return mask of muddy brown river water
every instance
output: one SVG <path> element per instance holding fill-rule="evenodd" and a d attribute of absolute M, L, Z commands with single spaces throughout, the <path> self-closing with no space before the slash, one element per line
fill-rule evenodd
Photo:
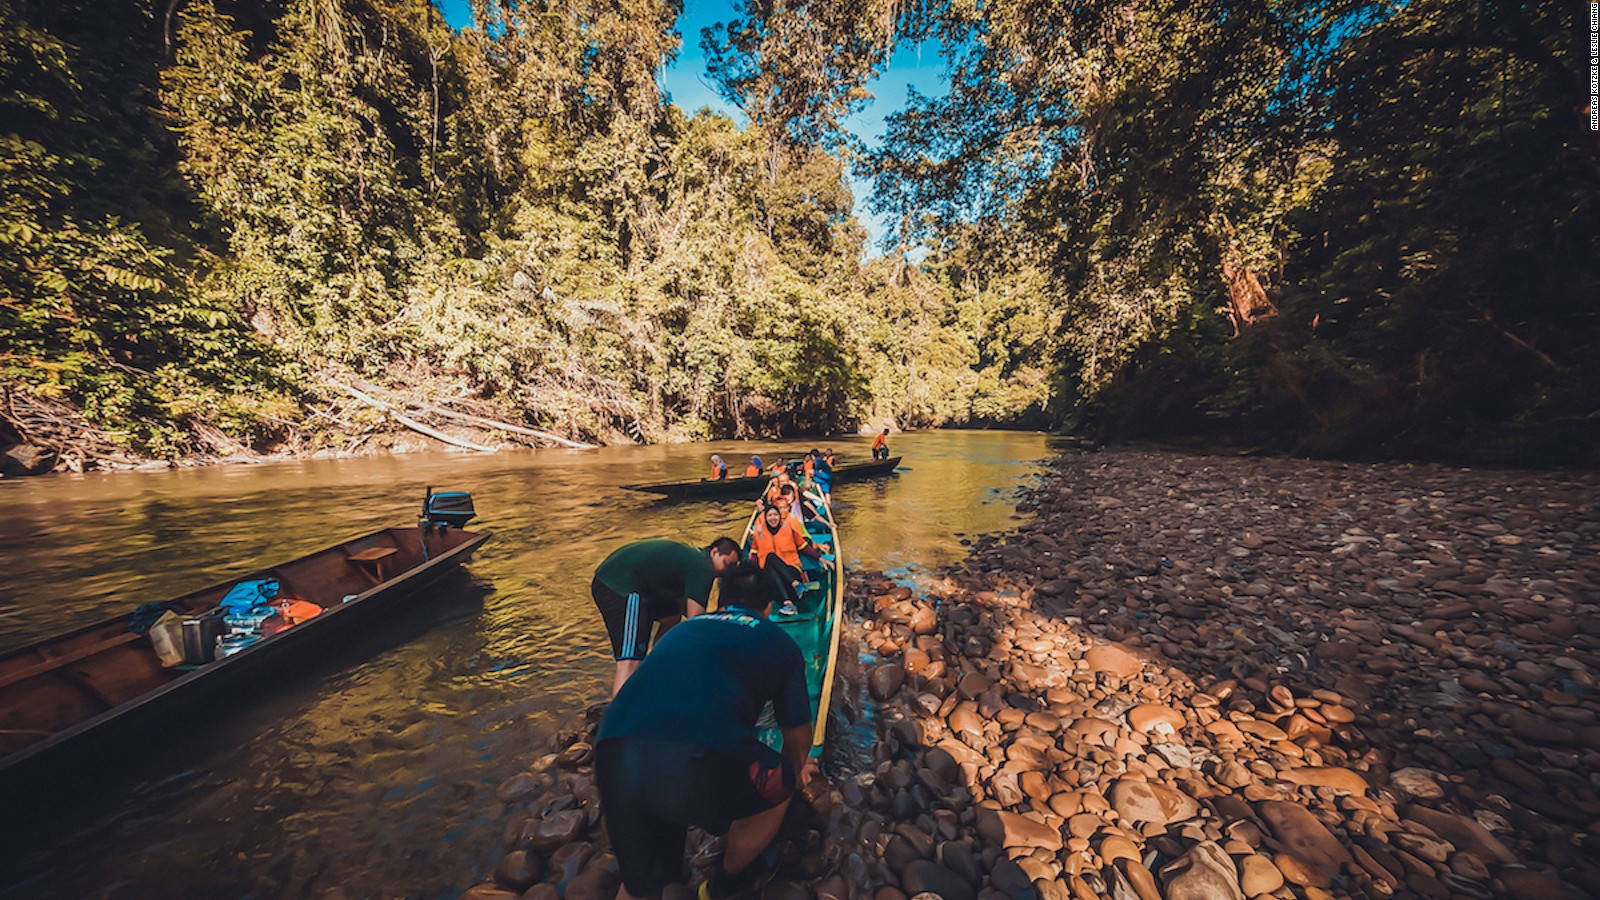
<path fill-rule="evenodd" d="M 749 502 L 667 504 L 614 487 L 622 483 L 698 476 L 711 452 L 738 468 L 752 451 L 769 459 L 803 451 L 810 443 L 722 443 L 485 455 L 437 454 L 0 481 L 0 647 L 9 647 L 322 547 L 375 528 L 412 522 L 424 485 L 473 491 L 481 519 L 472 526 L 495 532 L 463 575 L 440 583 L 410 608 L 309 671 L 286 673 L 235 703 L 204 711 L 140 750 L 106 747 L 104 784 L 4 848 L 0 887 L 4 896 L 307 896 L 338 886 L 353 896 L 451 896 L 490 869 L 500 854 L 500 807 L 493 790 L 577 710 L 605 696 L 610 664 L 603 631 L 586 592 L 593 567 L 612 547 L 637 537 L 669 536 L 700 544 L 743 528 Z M 1030 482 L 1053 450 L 1044 434 L 999 431 L 942 431 L 897 436 L 892 446 L 906 461 L 895 477 L 837 487 L 835 503 L 848 564 L 911 574 L 958 559 L 961 537 L 1007 528 L 1018 488 Z M 867 439 L 845 438 L 831 444 L 848 461 L 867 457 Z"/>

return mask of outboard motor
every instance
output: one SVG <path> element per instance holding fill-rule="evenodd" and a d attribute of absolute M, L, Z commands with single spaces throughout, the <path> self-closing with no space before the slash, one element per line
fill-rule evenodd
<path fill-rule="evenodd" d="M 423 528 L 435 527 L 443 529 L 453 526 L 461 529 L 476 516 L 471 493 L 462 491 L 434 492 L 430 485 L 426 490 L 421 517 L 419 523 Z"/>
<path fill-rule="evenodd" d="M 462 528 L 476 515 L 470 492 L 436 492 L 428 485 L 426 491 L 418 526 L 420 531 L 422 555 L 425 561 L 430 558 L 427 542 L 428 533 L 436 528 L 442 533 L 452 526 Z"/>

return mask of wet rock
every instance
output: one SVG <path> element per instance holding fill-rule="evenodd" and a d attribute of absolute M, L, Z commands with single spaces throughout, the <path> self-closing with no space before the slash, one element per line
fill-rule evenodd
<path fill-rule="evenodd" d="M 1277 891 L 1284 883 L 1283 875 L 1270 859 L 1257 853 L 1244 857 L 1239 861 L 1240 875 L 1240 889 L 1245 896 L 1252 897 Z"/>
<path fill-rule="evenodd" d="M 614 900 L 620 881 L 614 857 L 609 854 L 602 854 L 597 856 L 574 878 L 569 882 L 564 893 L 564 900 Z"/>
<path fill-rule="evenodd" d="M 1298 785 L 1330 788 L 1338 792 L 1363 793 L 1367 790 L 1368 785 L 1361 775 L 1351 770 L 1340 767 L 1307 767 L 1286 770 L 1278 774 L 1284 780 Z"/>
<path fill-rule="evenodd" d="M 1497 875 L 1498 880 L 1503 884 L 1508 894 L 1516 900 L 1569 900 L 1575 896 L 1557 879 L 1547 873 L 1525 868 L 1508 867 L 1501 870 Z"/>
<path fill-rule="evenodd" d="M 911 864 L 902 875 L 901 883 L 904 890 L 913 895 L 926 892 L 935 894 L 946 900 L 976 900 L 976 891 L 966 879 L 954 872 L 931 861 L 920 860 Z"/>
<path fill-rule="evenodd" d="M 1060 833 L 1040 820 L 1028 815 L 980 808 L 977 818 L 977 830 L 986 840 L 996 845 L 1011 848 L 1038 847 L 1053 851 L 1062 849 L 1063 845 Z"/>
<path fill-rule="evenodd" d="M 1085 660 L 1091 672 L 1110 674 L 1123 679 L 1131 678 L 1142 670 L 1142 663 L 1138 658 L 1120 646 L 1113 644 L 1106 644 L 1093 647 L 1085 654 Z"/>
<path fill-rule="evenodd" d="M 460 895 L 461 900 L 517 900 L 518 896 L 517 892 L 509 890 L 492 883 L 475 885 Z"/>
<path fill-rule="evenodd" d="M 540 858 L 523 850 L 514 850 L 504 856 L 494 871 L 494 879 L 501 884 L 519 891 L 527 888 L 538 880 L 541 874 L 542 866 Z"/>
<path fill-rule="evenodd" d="M 1034 900 L 1037 893 L 1030 878 L 1015 861 L 1002 857 L 993 867 L 990 874 L 990 882 L 994 889 L 1000 892 L 1010 900 Z"/>
<path fill-rule="evenodd" d="M 529 773 L 518 773 L 500 784 L 496 792 L 498 798 L 503 802 L 510 803 L 536 794 L 543 790 L 544 784 L 540 779 Z"/>
<path fill-rule="evenodd" d="M 1122 779 L 1114 784 L 1109 795 L 1110 803 L 1123 821 L 1164 825 L 1193 818 L 1199 807 L 1193 799 L 1173 788 L 1157 783 Z"/>
<path fill-rule="evenodd" d="M 524 828 L 521 839 L 530 848 L 540 853 L 550 853 L 576 840 L 582 833 L 587 821 L 584 813 L 580 810 L 565 810 L 551 814 L 546 818 L 532 821 Z"/>
<path fill-rule="evenodd" d="M 869 677 L 869 685 L 872 695 L 880 701 L 885 700 L 897 693 L 905 680 L 905 672 L 900 664 L 892 662 L 885 662 L 878 665 L 874 668 Z"/>
<path fill-rule="evenodd" d="M 1302 806 L 1291 802 L 1270 800 L 1258 804 L 1256 809 L 1279 843 L 1294 857 L 1321 873 L 1334 873 L 1351 860 L 1349 853 L 1325 825 Z"/>
<path fill-rule="evenodd" d="M 1438 777 L 1430 771 L 1414 767 L 1407 767 L 1390 774 L 1390 786 L 1412 797 L 1425 800 L 1443 798 L 1444 792 L 1437 783 Z"/>
<path fill-rule="evenodd" d="M 1324 888 L 1332 885 L 1332 877 L 1329 872 L 1290 853 L 1278 853 L 1273 856 L 1273 863 L 1285 881 L 1303 888 Z"/>
<path fill-rule="evenodd" d="M 1211 841 L 1203 841 L 1190 848 L 1188 852 L 1162 869 L 1166 900 L 1243 900 L 1233 862 L 1220 846 Z"/>
<path fill-rule="evenodd" d="M 549 858 L 546 879 L 563 891 L 568 883 L 580 873 L 594 855 L 595 849 L 593 845 L 585 842 L 574 842 L 558 848 Z"/>
<path fill-rule="evenodd" d="M 968 700 L 973 700 L 992 687 L 992 682 L 980 673 L 974 672 L 966 675 L 957 683 L 957 691 L 960 696 Z"/>
<path fill-rule="evenodd" d="M 1145 703 L 1134 707 L 1127 713 L 1128 722 L 1133 729 L 1142 733 L 1156 732 L 1164 734 L 1172 734 L 1183 727 L 1184 720 L 1181 714 L 1165 704 L 1153 703 Z"/>
<path fill-rule="evenodd" d="M 899 835 L 890 837 L 882 853 L 883 860 L 896 875 L 902 875 L 912 863 L 924 858 L 911 843 Z"/>
<path fill-rule="evenodd" d="M 1471 852 L 1482 860 L 1500 863 L 1511 863 L 1516 861 L 1514 854 L 1487 829 L 1473 819 L 1435 810 L 1415 803 L 1406 808 L 1405 816 L 1425 826 L 1457 847 Z"/>
<path fill-rule="evenodd" d="M 561 900 L 561 895 L 559 891 L 554 885 L 547 883 L 535 884 L 520 895 L 520 900 Z M 667 900 L 666 895 L 663 893 L 663 900 Z"/>
<path fill-rule="evenodd" d="M 1154 876 L 1140 861 L 1122 859 L 1114 863 L 1114 870 L 1138 900 L 1163 900 Z"/>
<path fill-rule="evenodd" d="M 572 744 L 557 756 L 555 762 L 557 766 L 568 769 L 574 769 L 592 762 L 594 753 L 593 745 L 583 740 Z"/>
<path fill-rule="evenodd" d="M 0 474 L 9 477 L 16 477 L 46 474 L 54 468 L 59 459 L 58 453 L 54 450 L 29 444 L 23 443 L 13 445 L 0 450 Z"/>
<path fill-rule="evenodd" d="M 815 887 L 816 900 L 851 900 L 852 895 L 847 882 L 842 875 L 834 874 L 820 880 Z M 662 900 L 668 900 L 667 896 L 663 896 Z"/>

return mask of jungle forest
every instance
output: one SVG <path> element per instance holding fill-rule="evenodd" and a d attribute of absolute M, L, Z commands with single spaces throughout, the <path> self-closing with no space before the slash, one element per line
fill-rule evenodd
<path fill-rule="evenodd" d="M 0 0 L 0 442 L 46 444 L 76 468 L 129 460 L 335 450 L 390 426 L 383 398 L 597 444 L 788 435 L 877 427 L 1028 425 L 1104 440 L 1189 440 L 1297 454 L 1534 463 L 1593 462 L 1600 450 L 1600 138 L 1589 126 L 1586 5 L 1565 0 L 1216 0 L 984 0 L 743 0 L 729 20 L 694 35 L 677 32 L 681 3 L 658 0 L 472 0 L 472 27 L 452 28 L 428 0 Z M 861 142 L 843 127 L 898 44 L 937 46 L 947 87 L 894 111 L 880 142 Z M 711 81 L 744 118 L 675 106 L 657 75 L 688 43 L 705 49 Z M 891 225 L 874 241 L 856 214 L 858 198 Z"/>

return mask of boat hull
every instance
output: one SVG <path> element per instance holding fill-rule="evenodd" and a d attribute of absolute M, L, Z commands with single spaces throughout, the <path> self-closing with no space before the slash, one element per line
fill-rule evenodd
<path fill-rule="evenodd" d="M 769 619 L 794 640 L 805 664 L 807 687 L 813 714 L 813 737 L 810 756 L 821 756 L 825 740 L 832 685 L 835 677 L 842 616 L 844 576 L 839 534 L 829 506 L 822 502 L 820 518 L 807 522 L 806 529 L 813 541 L 828 545 L 830 551 L 822 560 L 802 556 L 802 567 L 808 586 L 797 603 L 798 615 L 784 616 L 774 607 Z M 782 736 L 774 721 L 758 722 L 758 737 L 774 749 L 781 749 Z M 756 519 L 753 515 L 745 531 L 743 543 L 748 552 Z"/>
<path fill-rule="evenodd" d="M 235 654 L 183 673 L 158 687 L 0 758 L 0 793 L 19 798 L 54 793 L 87 767 L 103 768 L 112 751 L 159 723 L 171 722 L 186 712 L 207 716 L 206 702 L 225 692 L 254 696 L 265 674 L 311 656 L 324 656 L 337 641 L 395 611 L 439 578 L 458 569 L 490 537 L 489 533 L 455 532 L 466 539 L 360 592 L 351 600 L 328 607 L 317 616 L 269 637 Z M 274 569 L 246 575 L 185 597 L 209 597 L 244 579 L 273 576 L 272 572 L 387 534 L 416 529 L 394 529 L 363 536 Z M 126 616 L 102 622 L 41 643 L 45 646 L 125 620 Z M 0 662 L 11 661 L 40 647 L 35 645 L 8 652 Z M 11 687 L 26 688 L 26 680 Z"/>

